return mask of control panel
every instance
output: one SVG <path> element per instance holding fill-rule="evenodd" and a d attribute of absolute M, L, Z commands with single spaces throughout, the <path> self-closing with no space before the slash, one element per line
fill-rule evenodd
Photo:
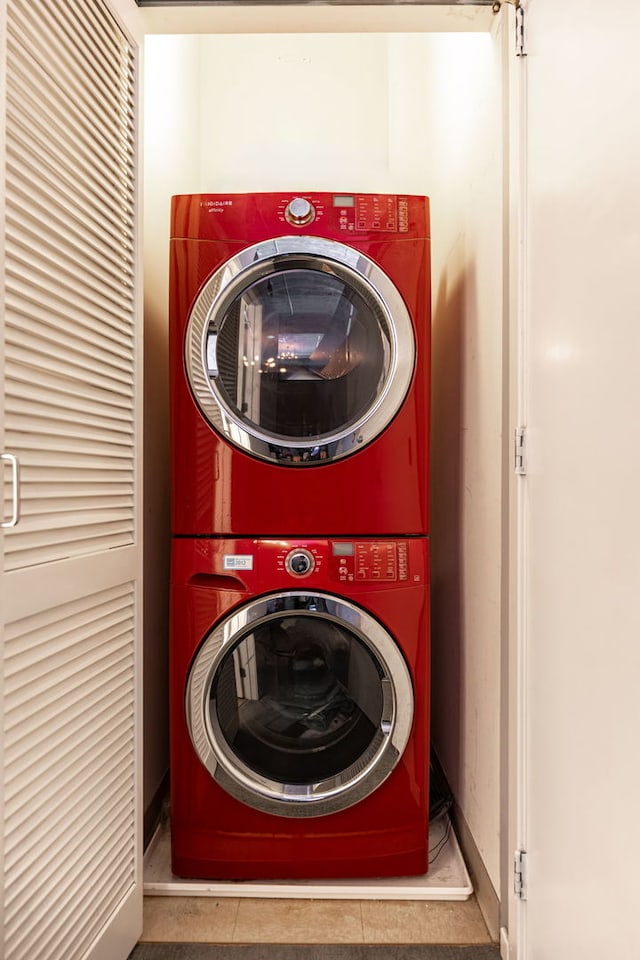
<path fill-rule="evenodd" d="M 182 238 L 241 241 L 250 244 L 284 235 L 308 234 L 349 243 L 349 239 L 426 239 L 430 236 L 429 199 L 423 196 L 403 194 L 361 193 L 311 191 L 246 194 L 188 194 L 174 197 L 172 201 L 171 237 Z"/>
<path fill-rule="evenodd" d="M 418 583 L 423 581 L 425 573 L 421 559 L 420 544 L 407 540 L 368 540 L 357 540 L 263 541 L 259 543 L 259 555 L 256 566 L 263 572 L 274 562 L 276 571 L 295 580 L 309 579 L 309 583 L 316 585 L 322 581 L 347 584 L 376 584 L 398 585 L 404 583 Z"/>
<path fill-rule="evenodd" d="M 337 542 L 332 544 L 332 552 L 334 560 L 333 567 L 337 574 L 337 579 L 343 582 L 396 582 L 409 580 L 408 546 L 406 542 L 386 541 L 376 541 Z"/>
<path fill-rule="evenodd" d="M 361 232 L 409 233 L 410 223 L 409 198 L 391 195 L 356 194 L 310 195 L 297 196 L 281 200 L 278 207 L 279 218 L 291 226 L 302 228 L 316 221 L 325 221 L 345 235 Z"/>

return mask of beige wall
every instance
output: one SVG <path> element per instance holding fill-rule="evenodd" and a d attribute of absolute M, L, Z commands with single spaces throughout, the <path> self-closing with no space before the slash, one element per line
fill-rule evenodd
<path fill-rule="evenodd" d="M 238 191 L 327 189 L 427 193 L 433 201 L 434 315 L 433 553 L 434 557 L 434 732 L 437 749 L 494 885 L 499 890 L 499 756 L 501 364 L 502 285 L 500 96 L 493 44 L 486 34 L 339 34 L 201 37 L 198 56 L 181 65 L 180 84 L 196 70 L 200 99 L 194 94 L 180 120 L 189 123 L 193 154 L 168 161 L 166 151 L 147 149 L 149 217 L 155 217 L 146 258 L 147 286 L 152 287 L 151 332 L 161 350 L 166 274 L 167 203 L 169 190 Z M 158 109 L 167 143 L 175 142 L 161 88 L 147 91 L 147 114 Z M 146 56 L 170 75 L 169 38 L 150 39 Z M 147 469 L 153 477 L 167 473 L 161 446 L 148 451 Z"/>
<path fill-rule="evenodd" d="M 502 389 L 502 168 L 500 67 L 489 35 L 431 38 L 428 49 L 428 77 L 441 93 L 428 103 L 427 125 L 434 164 L 432 224 L 434 258 L 432 504 L 433 603 L 433 742 L 495 888 L 499 894 L 500 756 L 500 714 Z"/>
<path fill-rule="evenodd" d="M 175 38 L 158 37 L 145 48 L 144 58 L 146 94 L 144 104 L 144 506 L 144 789 L 144 808 L 148 808 L 166 773 L 168 760 L 167 675 L 167 639 L 169 534 L 168 341 L 168 246 L 170 197 L 175 192 L 197 188 L 198 127 L 197 94 L 199 85 L 197 40 L 189 37 Z"/>
<path fill-rule="evenodd" d="M 390 182 L 389 154 L 387 41 L 385 35 L 319 35 L 305 36 L 303 44 L 294 35 L 204 37 L 201 41 L 201 100 L 200 186 L 206 192 L 268 190 L 384 190 Z"/>

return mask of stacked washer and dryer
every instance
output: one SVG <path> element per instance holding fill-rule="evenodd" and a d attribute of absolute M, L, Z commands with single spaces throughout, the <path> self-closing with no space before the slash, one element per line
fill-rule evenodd
<path fill-rule="evenodd" d="M 172 199 L 170 326 L 172 438 L 172 543 L 170 679 L 172 867 L 176 875 L 195 878 L 332 878 L 417 875 L 427 870 L 429 735 L 429 598 L 428 491 L 430 328 L 429 206 L 426 197 L 307 193 L 303 194 L 185 195 Z"/>

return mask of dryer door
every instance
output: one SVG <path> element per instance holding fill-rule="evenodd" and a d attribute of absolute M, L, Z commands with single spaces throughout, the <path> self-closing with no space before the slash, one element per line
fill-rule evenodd
<path fill-rule="evenodd" d="M 385 273 L 372 261 L 345 244 L 313 237 L 285 237 L 256 244 L 223 265 L 204 285 L 191 311 L 186 337 L 186 369 L 195 399 L 208 422 L 237 446 L 265 460 L 286 465 L 312 466 L 349 455 L 376 437 L 393 418 L 404 400 L 413 374 L 415 349 L 411 320 L 401 295 Z"/>
<path fill-rule="evenodd" d="M 364 610 L 329 594 L 293 591 L 258 598 L 231 615 L 207 636 L 193 663 L 187 684 L 186 711 L 192 742 L 203 764 L 227 792 L 255 809 L 296 818 L 323 815 L 349 807 L 374 791 L 389 775 L 401 757 L 409 737 L 413 716 L 413 690 L 408 668 L 392 636 Z"/>

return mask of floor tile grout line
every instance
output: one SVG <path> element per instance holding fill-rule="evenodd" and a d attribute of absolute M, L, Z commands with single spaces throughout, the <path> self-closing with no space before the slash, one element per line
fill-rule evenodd
<path fill-rule="evenodd" d="M 314 946 L 321 942 L 322 929 L 317 927 L 319 919 L 328 928 L 333 928 L 342 935 L 334 942 L 344 945 L 384 945 L 390 947 L 399 943 L 465 943 L 481 945 L 491 941 L 476 904 L 475 910 L 486 938 L 476 929 L 472 929 L 476 924 L 472 902 L 459 905 L 402 902 L 384 903 L 376 902 L 377 909 L 371 910 L 373 903 L 367 900 L 352 902 L 352 911 L 345 910 L 345 904 L 340 902 L 340 911 L 334 916 L 320 907 L 329 905 L 320 901 L 309 901 L 316 913 L 320 910 L 321 918 L 316 917 L 313 926 L 313 936 L 308 936 L 311 929 L 304 921 L 304 917 L 298 919 L 296 931 L 293 935 L 284 916 L 280 921 L 282 929 L 270 931 L 266 942 Z M 206 934 L 200 942 L 243 945 L 255 942 L 255 931 L 250 919 L 243 910 L 243 903 L 250 902 L 242 898 L 224 898 L 229 905 L 222 931 L 215 907 L 221 902 L 216 898 L 195 898 L 146 898 L 150 903 L 168 907 L 173 903 L 175 912 L 172 922 L 178 926 L 180 934 L 175 942 L 190 943 L 193 932 L 188 929 L 190 920 L 200 924 L 200 935 Z M 441 907 L 451 907 L 445 912 L 454 914 L 449 920 L 453 920 L 456 913 L 456 907 L 463 907 L 462 914 L 473 914 L 464 921 L 465 930 L 457 930 L 458 937 L 453 941 L 446 935 L 442 941 L 434 939 L 433 934 L 442 933 L 437 922 L 435 931 L 429 923 L 429 929 L 414 932 L 422 934 L 420 941 L 410 937 L 406 941 L 398 936 L 398 919 L 391 917 L 392 923 L 385 922 L 385 908 L 395 914 L 399 910 L 406 915 L 405 907 L 419 913 L 439 913 Z M 154 919 L 155 909 L 148 916 L 145 909 L 145 927 L 140 942 L 159 942 L 161 934 L 155 927 Z M 201 906 L 208 906 L 203 916 L 190 918 L 188 906 L 192 901 Z M 288 930 L 289 937 L 293 936 L 293 941 L 282 939 L 282 933 Z M 247 938 L 245 927 L 252 932 Z M 260 906 L 265 906 L 264 900 L 259 900 Z M 295 900 L 296 907 L 300 907 L 300 902 Z M 179 904 L 180 909 L 175 909 L 175 904 Z M 444 916 L 441 921 L 448 922 Z"/>

